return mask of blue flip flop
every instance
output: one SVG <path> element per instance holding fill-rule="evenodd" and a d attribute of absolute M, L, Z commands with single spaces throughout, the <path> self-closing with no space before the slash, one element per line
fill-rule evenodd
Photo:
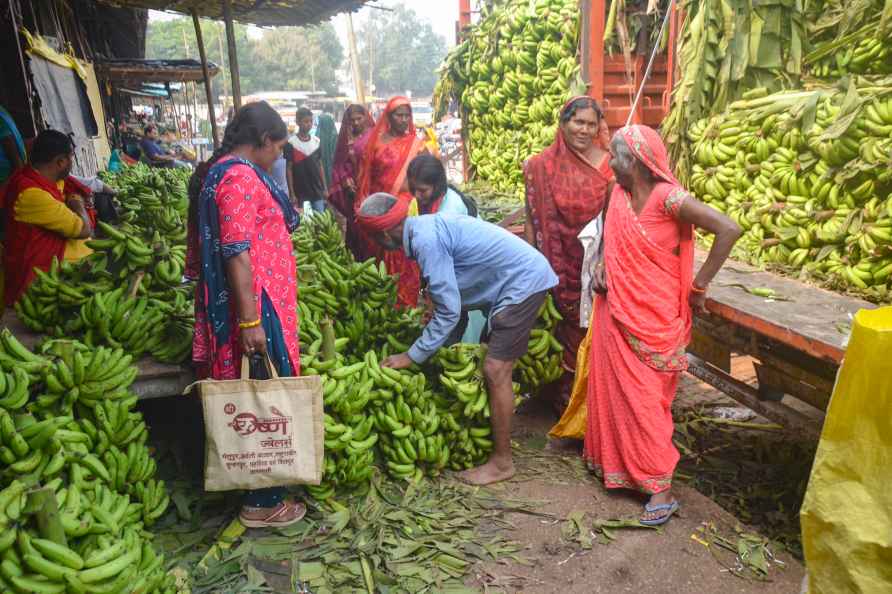
<path fill-rule="evenodd" d="M 638 519 L 642 525 L 649 526 L 659 526 L 665 524 L 679 508 L 678 500 L 674 500 L 670 503 L 666 504 L 659 504 L 651 506 L 650 504 L 645 504 L 645 510 L 647 513 L 651 513 L 665 510 L 667 513 L 661 517 L 651 520 Z"/>

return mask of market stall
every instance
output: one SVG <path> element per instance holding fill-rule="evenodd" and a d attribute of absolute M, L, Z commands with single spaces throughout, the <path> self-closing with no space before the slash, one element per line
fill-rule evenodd
<path fill-rule="evenodd" d="M 96 63 L 97 74 L 106 91 L 104 96 L 108 112 L 116 124 L 116 133 L 133 137 L 142 136 L 141 126 L 135 124 L 133 108 L 138 104 L 156 107 L 159 112 L 168 112 L 170 117 L 158 121 L 174 131 L 174 135 L 194 148 L 212 144 L 211 139 L 202 137 L 199 131 L 202 127 L 200 122 L 208 122 L 210 109 L 206 103 L 200 107 L 196 95 L 196 84 L 205 80 L 205 76 L 213 77 L 219 73 L 219 67 L 211 62 L 206 70 L 197 60 L 159 60 L 107 59 Z"/>
<path fill-rule="evenodd" d="M 194 2 L 186 0 L 171 2 L 163 0 L 98 0 L 102 3 L 123 6 L 178 12 L 192 16 L 202 67 L 204 71 L 205 88 L 214 147 L 218 146 L 219 139 L 210 84 L 205 46 L 199 22 L 200 17 L 225 21 L 229 66 L 232 83 L 233 102 L 236 109 L 242 105 L 242 98 L 238 63 L 233 24 L 234 20 L 261 26 L 304 26 L 320 22 L 342 12 L 356 11 L 369 0 L 341 0 L 334 2 L 323 0 L 281 0 L 275 3 L 253 2 L 242 0 L 207 0 L 203 2 Z"/>

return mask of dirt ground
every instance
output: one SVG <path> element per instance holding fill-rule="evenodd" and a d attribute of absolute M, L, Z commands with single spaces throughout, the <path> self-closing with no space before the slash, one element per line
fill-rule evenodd
<path fill-rule="evenodd" d="M 519 473 L 515 480 L 493 488 L 508 497 L 542 502 L 541 510 L 553 515 L 554 519 L 513 513 L 511 538 L 527 545 L 522 555 L 534 564 L 492 564 L 477 575 L 479 585 L 492 585 L 492 590 L 525 593 L 593 593 L 646 592 L 650 594 L 744 594 L 760 592 L 798 594 L 804 571 L 800 562 L 785 554 L 777 555 L 783 564 L 772 565 L 767 582 L 750 581 L 736 577 L 723 568 L 706 547 L 692 537 L 703 523 L 712 523 L 723 536 L 732 537 L 738 521 L 709 498 L 682 484 L 673 488 L 682 508 L 663 530 L 617 530 L 615 540 L 607 544 L 594 543 L 588 551 L 561 536 L 567 515 L 575 511 L 586 512 L 586 522 L 635 516 L 641 513 L 643 500 L 631 493 L 609 492 L 597 481 L 580 469 L 576 452 L 549 449 L 545 437 L 554 419 L 553 414 L 540 404 L 531 402 L 518 411 L 514 432 L 518 450 Z M 679 392 L 679 399 L 692 405 L 706 399 L 724 397 L 690 377 L 686 377 Z"/>
<path fill-rule="evenodd" d="M 551 593 L 576 594 L 643 592 L 650 594 L 745 594 L 756 593 L 799 594 L 804 571 L 802 563 L 784 552 L 777 555 L 782 564 L 772 564 L 766 581 L 745 580 L 730 574 L 697 538 L 702 525 L 712 525 L 719 534 L 736 542 L 735 528 L 739 521 L 711 499 L 692 488 L 676 483 L 673 490 L 682 508 L 662 530 L 624 529 L 614 530 L 615 540 L 602 545 L 596 537 L 589 550 L 561 534 L 571 513 L 584 512 L 583 525 L 592 526 L 595 521 L 637 517 L 641 513 L 644 500 L 633 493 L 608 491 L 583 468 L 578 451 L 550 447 L 546 436 L 556 417 L 540 399 L 523 404 L 515 417 L 513 437 L 518 474 L 512 481 L 490 488 L 507 499 L 534 503 L 537 514 L 511 513 L 506 517 L 513 526 L 506 535 L 525 547 L 519 554 L 523 562 L 505 561 L 479 566 L 467 582 L 485 592 L 543 594 Z M 195 424 L 201 413 L 196 401 L 176 401 L 176 407 L 166 400 L 144 403 L 145 411 L 159 422 L 153 426 L 162 440 L 192 441 L 186 449 L 187 466 L 200 468 L 204 447 Z M 732 400 L 690 376 L 683 377 L 676 400 L 676 412 L 708 403 L 736 406 Z M 273 571 L 260 565 L 274 591 L 289 592 L 287 572 Z M 722 551 L 722 560 L 731 564 L 734 556 Z M 747 362 L 742 362 L 734 375 L 741 377 Z M 743 526 L 750 534 L 757 530 Z"/>

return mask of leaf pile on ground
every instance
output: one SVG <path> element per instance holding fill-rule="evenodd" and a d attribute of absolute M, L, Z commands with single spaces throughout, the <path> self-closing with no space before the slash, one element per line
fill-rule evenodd
<path fill-rule="evenodd" d="M 676 479 L 695 488 L 715 501 L 742 521 L 754 527 L 782 545 L 798 558 L 802 558 L 801 532 L 799 522 L 799 511 L 808 481 L 816 444 L 792 439 L 775 425 L 732 421 L 710 417 L 705 409 L 675 410 L 676 427 L 674 441 L 682 456 L 676 475 Z"/>
<path fill-rule="evenodd" d="M 229 537 L 220 539 L 221 529 L 237 514 L 239 499 L 233 495 L 208 494 L 190 497 L 187 484 L 174 484 L 177 514 L 171 514 L 159 527 L 158 544 L 179 560 L 178 569 L 192 594 L 285 591 L 319 594 L 360 592 L 390 594 L 437 592 L 452 594 L 480 591 L 472 585 L 475 567 L 480 563 L 503 559 L 525 562 L 517 555 L 522 546 L 505 538 L 502 530 L 511 526 L 504 517 L 509 513 L 535 513 L 528 503 L 510 500 L 483 489 L 469 487 L 447 479 L 402 485 L 375 479 L 368 496 L 324 504 L 311 503 L 308 515 L 295 525 L 277 530 L 232 532 L 232 523 L 224 531 Z M 218 559 L 207 553 L 216 550 Z"/>

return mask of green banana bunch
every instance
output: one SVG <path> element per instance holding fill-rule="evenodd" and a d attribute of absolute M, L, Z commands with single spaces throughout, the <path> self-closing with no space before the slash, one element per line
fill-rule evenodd
<path fill-rule="evenodd" d="M 17 315 L 31 329 L 51 336 L 82 338 L 88 346 L 103 345 L 126 349 L 136 358 L 147 351 L 163 362 L 180 363 L 189 356 L 194 322 L 193 298 L 190 286 L 182 284 L 185 261 L 185 245 L 171 245 L 156 230 L 149 244 L 143 241 L 135 227 L 126 226 L 119 229 L 101 222 L 97 225 L 107 238 L 88 241 L 95 252 L 79 263 L 53 263 L 49 271 L 36 271 L 36 280 L 15 305 Z"/>
<path fill-rule="evenodd" d="M 450 468 L 457 470 L 471 468 L 485 461 L 492 448 L 490 419 L 491 413 L 489 396 L 481 368 L 486 355 L 486 345 L 457 344 L 439 350 L 434 362 L 441 371 L 437 376 L 444 393 L 435 395 L 434 401 L 438 408 L 450 450 Z M 520 385 L 514 383 L 515 405 L 520 404 Z"/>
<path fill-rule="evenodd" d="M 807 26 L 809 35 L 810 51 L 803 59 L 813 77 L 838 79 L 850 73 L 878 75 L 892 74 L 892 51 L 888 46 L 889 27 L 888 22 L 888 6 L 881 0 L 871 0 L 858 6 L 857 11 L 841 0 L 821 0 L 807 4 Z"/>
<path fill-rule="evenodd" d="M 164 556 L 157 554 L 136 527 L 130 527 L 117 536 L 107 533 L 93 534 L 74 545 L 64 545 L 38 536 L 34 529 L 18 527 L 9 531 L 15 538 L 3 551 L 3 560 L 0 564 L 0 586 L 6 591 L 29 592 L 44 594 L 71 592 L 175 592 L 173 576 L 166 573 L 163 568 Z"/>
<path fill-rule="evenodd" d="M 563 347 L 554 337 L 555 328 L 563 318 L 556 308 L 552 296 L 548 294 L 538 313 L 537 322 L 531 333 L 527 353 L 517 361 L 515 377 L 524 393 L 533 394 L 537 393 L 541 387 L 557 380 L 563 375 L 564 371 L 562 364 Z"/>
<path fill-rule="evenodd" d="M 182 244 L 186 236 L 186 222 L 188 207 L 187 188 L 190 172 L 180 169 L 154 169 L 141 164 L 131 167 L 127 167 L 119 173 L 104 173 L 103 178 L 106 183 L 117 189 L 116 199 L 120 218 L 124 223 L 137 227 L 142 235 L 149 235 L 158 231 L 168 243 L 175 244 Z"/>
<path fill-rule="evenodd" d="M 522 163 L 530 156 L 541 151 L 553 141 L 559 109 L 570 96 L 579 76 L 579 68 L 576 58 L 578 44 L 579 14 L 577 3 L 571 0 L 510 0 L 499 3 L 466 32 L 465 40 L 449 53 L 440 69 L 441 76 L 434 94 L 434 104 L 439 116 L 444 113 L 453 98 L 460 102 L 471 162 L 478 178 L 488 181 L 499 191 L 512 193 L 521 200 L 523 196 Z"/>
<path fill-rule="evenodd" d="M 732 255 L 756 265 L 807 275 L 838 289 L 851 290 L 875 301 L 888 301 L 892 251 L 892 99 L 884 89 L 892 89 L 892 78 L 881 81 L 854 80 L 848 93 L 856 93 L 861 102 L 843 111 L 844 91 L 832 89 L 767 94 L 765 89 L 752 90 L 751 95 L 731 105 L 724 113 L 697 122 L 687 133 L 695 160 L 687 185 L 698 198 L 729 216 L 745 231 Z M 813 121 L 804 121 L 805 105 L 814 105 Z"/>
<path fill-rule="evenodd" d="M 736 99 L 751 100 L 775 91 L 798 86 L 803 72 L 802 46 L 806 37 L 803 5 L 767 6 L 745 2 L 706 0 L 691 6 L 680 31 L 677 59 L 680 75 L 673 89 L 671 110 L 661 123 L 661 132 L 667 144 L 676 173 L 682 180 L 692 177 L 694 162 L 708 168 L 732 161 L 735 153 L 733 143 L 719 142 L 715 139 L 704 148 L 691 139 L 692 131 L 702 125 L 697 122 L 725 111 Z M 743 140 L 756 142 L 762 139 L 743 134 Z M 773 23 L 772 28 L 763 28 L 760 24 L 769 21 Z M 765 145 L 761 142 L 760 157 L 765 158 Z M 737 15 L 736 19 L 728 20 L 729 13 Z M 752 52 L 750 60 L 740 57 Z M 735 122 L 734 127 L 747 128 Z"/>
<path fill-rule="evenodd" d="M 133 411 L 137 399 L 126 390 L 136 375 L 129 356 L 120 350 L 92 348 L 73 340 L 46 340 L 35 353 L 27 349 L 6 329 L 0 332 L 0 363 L 9 366 L 12 371 L 0 373 L 0 432 L 0 528 L 0 589 L 7 591 L 50 592 L 118 592 L 137 582 L 145 592 L 167 592 L 174 584 L 165 571 L 162 558 L 156 555 L 142 527 L 150 525 L 166 511 L 169 501 L 163 482 L 153 479 L 157 467 L 145 445 L 147 429 L 140 413 Z M 34 486 L 48 488 L 54 493 L 67 545 L 41 538 L 37 522 L 26 502 Z"/>
<path fill-rule="evenodd" d="M 85 266 L 66 261 L 60 264 L 55 257 L 49 270 L 45 272 L 35 268 L 35 279 L 14 307 L 19 318 L 31 329 L 39 332 L 61 337 L 74 332 L 69 322 L 68 312 L 81 306 L 88 300 L 90 295 L 99 292 L 112 290 L 113 285 L 110 278 L 85 278 Z"/>
<path fill-rule="evenodd" d="M 300 341 L 307 345 L 322 339 L 318 324 L 325 317 L 334 320 L 336 334 L 349 340 L 348 355 L 362 359 L 367 351 L 381 348 L 376 342 L 376 335 L 385 335 L 394 349 L 412 340 L 420 333 L 420 310 L 397 311 L 394 307 L 396 300 L 396 280 L 387 273 L 384 263 L 377 264 L 372 260 L 361 263 L 354 262 L 346 248 L 341 233 L 333 216 L 328 212 L 308 218 L 293 236 L 299 285 L 298 308 Z"/>

